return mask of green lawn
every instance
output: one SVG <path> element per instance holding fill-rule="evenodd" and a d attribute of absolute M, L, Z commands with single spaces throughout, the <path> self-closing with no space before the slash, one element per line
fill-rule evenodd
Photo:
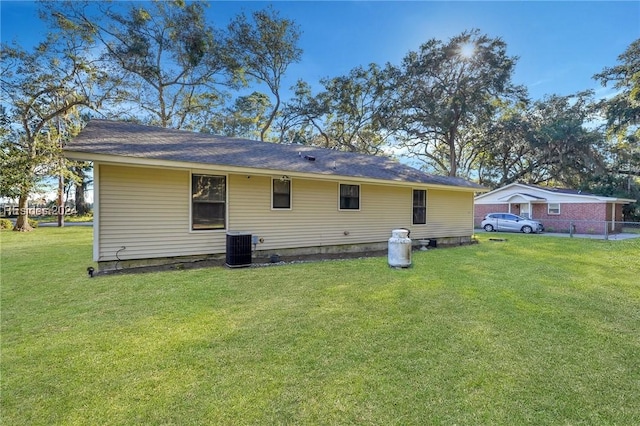
<path fill-rule="evenodd" d="M 86 267 L 91 265 L 91 229 L 72 226 L 66 229 L 41 228 L 31 233 L 2 232 L 1 341 L 1 424 L 124 424 L 128 425 L 283 424 L 607 425 L 640 425 L 640 239 L 623 241 L 582 240 L 535 235 L 499 234 L 508 241 L 489 241 L 489 235 L 479 235 L 479 245 L 414 253 L 412 269 L 389 269 L 385 257 L 230 270 L 218 268 L 87 278 Z"/>

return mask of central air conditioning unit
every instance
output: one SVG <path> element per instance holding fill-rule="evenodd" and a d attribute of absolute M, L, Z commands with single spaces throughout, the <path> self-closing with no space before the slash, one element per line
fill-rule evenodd
<path fill-rule="evenodd" d="M 250 266 L 252 262 L 252 236 L 250 233 L 229 231 L 226 235 L 226 266 L 233 268 Z"/>

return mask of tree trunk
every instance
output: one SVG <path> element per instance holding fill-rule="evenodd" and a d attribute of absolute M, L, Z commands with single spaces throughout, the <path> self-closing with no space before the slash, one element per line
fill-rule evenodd
<path fill-rule="evenodd" d="M 279 94 L 277 91 L 272 91 L 276 97 L 276 104 L 271 112 L 267 121 L 261 130 L 260 136 L 260 140 L 264 142 L 266 134 L 270 127 L 278 112 L 279 108 L 281 102 Z"/>
<path fill-rule="evenodd" d="M 86 215 L 89 211 L 85 196 L 87 188 L 87 183 L 84 174 L 81 175 L 81 181 L 75 184 L 75 207 L 77 215 Z"/>
<path fill-rule="evenodd" d="M 18 216 L 13 231 L 28 232 L 33 230 L 28 221 L 28 198 L 26 195 L 22 195 L 19 197 L 18 212 Z"/>
<path fill-rule="evenodd" d="M 451 129 L 449 140 L 447 141 L 449 150 L 449 159 L 450 163 L 449 168 L 449 176 L 453 177 L 457 177 L 457 157 L 455 148 L 455 131 Z"/>
<path fill-rule="evenodd" d="M 65 204 L 64 201 L 64 178 L 61 172 L 59 176 L 58 199 L 58 210 L 57 219 L 58 227 L 64 227 Z"/>

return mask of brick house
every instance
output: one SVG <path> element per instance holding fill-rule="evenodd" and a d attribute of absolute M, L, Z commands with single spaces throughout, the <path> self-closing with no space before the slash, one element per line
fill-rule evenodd
<path fill-rule="evenodd" d="M 576 233 L 600 234 L 621 232 L 623 219 L 622 210 L 623 205 L 635 202 L 635 200 L 601 196 L 587 193 L 578 190 L 559 188 L 547 187 L 518 183 L 513 183 L 475 197 L 475 207 L 474 220 L 475 226 L 479 226 L 485 215 L 494 212 L 502 212 L 516 214 L 542 222 L 548 232 L 568 232 L 572 229 Z"/>

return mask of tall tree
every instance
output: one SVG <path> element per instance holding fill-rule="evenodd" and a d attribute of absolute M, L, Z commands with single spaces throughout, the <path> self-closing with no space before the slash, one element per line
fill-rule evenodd
<path fill-rule="evenodd" d="M 60 162 L 60 150 L 68 132 L 66 116 L 78 108 L 91 106 L 91 86 L 100 75 L 86 63 L 81 61 L 77 52 L 83 48 L 79 39 L 67 39 L 59 46 L 54 38 L 49 38 L 30 53 L 17 46 L 2 45 L 0 56 L 2 67 L 0 82 L 4 102 L 8 103 L 2 136 L 0 154 L 2 173 L 0 184 L 0 195 L 18 199 L 19 214 L 14 229 L 21 231 L 31 231 L 28 221 L 28 197 L 37 187 L 44 177 L 52 173 L 62 173 L 63 166 Z"/>
<path fill-rule="evenodd" d="M 566 96 L 550 95 L 530 105 L 524 104 L 504 104 L 499 108 L 495 117 L 487 123 L 483 138 L 485 143 L 479 158 L 479 170 L 482 183 L 489 186 L 499 186 L 518 181 L 533 183 L 551 183 L 574 187 L 579 187 L 592 176 L 603 171 L 605 166 L 603 147 L 604 137 L 600 129 L 593 127 L 594 113 L 593 92 L 587 91 Z"/>
<path fill-rule="evenodd" d="M 293 88 L 294 92 L 294 96 L 285 104 L 281 115 L 279 119 L 276 123 L 279 135 L 278 141 L 282 143 L 294 143 L 308 145 L 316 145 L 328 147 L 328 136 L 324 134 L 322 125 L 325 109 L 321 102 L 317 98 L 313 96 L 311 86 L 306 82 L 299 79 Z M 315 143 L 316 139 L 320 142 Z"/>
<path fill-rule="evenodd" d="M 228 57 L 232 69 L 241 69 L 245 75 L 265 84 L 276 99 L 272 108 L 262 127 L 260 134 L 260 140 L 265 141 L 274 120 L 277 116 L 282 102 L 280 91 L 283 77 L 288 67 L 301 59 L 302 51 L 298 46 L 300 31 L 294 21 L 280 17 L 277 11 L 270 7 L 266 9 L 254 12 L 251 20 L 243 13 L 234 19 L 229 26 L 229 40 L 228 49 L 230 53 Z"/>
<path fill-rule="evenodd" d="M 74 162 L 68 166 L 73 175 L 73 180 L 72 180 L 74 192 L 74 199 L 76 214 L 81 215 L 85 215 L 90 212 L 89 203 L 87 202 L 86 195 L 89 185 L 92 181 L 89 174 L 92 170 L 92 166 L 90 162 Z"/>
<path fill-rule="evenodd" d="M 612 150 L 615 157 L 614 172 L 624 171 L 626 173 L 640 176 L 640 39 L 636 39 L 618 58 L 619 64 L 612 67 L 608 67 L 593 77 L 605 86 L 613 82 L 613 88 L 619 92 L 610 99 L 604 100 L 600 105 L 606 117 L 608 132 L 612 142 Z"/>
<path fill-rule="evenodd" d="M 269 112 L 272 106 L 268 96 L 259 92 L 254 92 L 246 96 L 241 96 L 236 99 L 233 105 L 213 113 L 209 123 L 207 131 L 232 137 L 239 137 L 251 139 L 258 139 L 264 124 L 268 118 Z"/>
<path fill-rule="evenodd" d="M 66 34 L 80 34 L 86 39 L 95 43 L 103 69 L 108 69 L 113 83 L 117 83 L 116 89 L 111 91 L 111 104 L 104 106 L 114 115 L 164 127 L 181 128 L 197 128 L 202 125 L 209 112 L 222 103 L 224 86 L 232 83 L 225 59 L 223 36 L 206 23 L 204 11 L 207 2 L 163 1 L 156 0 L 150 3 L 132 3 L 82 2 L 72 1 L 48 3 L 44 12 L 52 14 L 54 27 Z"/>
<path fill-rule="evenodd" d="M 492 117 L 496 99 L 509 96 L 525 97 L 524 89 L 516 87 L 510 81 L 517 58 L 506 55 L 506 43 L 499 38 L 492 38 L 481 34 L 479 30 L 464 31 L 447 42 L 433 39 L 421 45 L 418 51 L 408 53 L 399 67 L 395 101 L 388 110 L 386 124 L 391 129 L 403 133 L 402 145 L 410 155 L 439 172 L 452 176 L 458 175 L 460 165 L 467 161 L 464 156 L 477 156 L 477 147 L 467 136 L 471 134 L 466 128 Z"/>
<path fill-rule="evenodd" d="M 521 180 L 526 180 L 537 166 L 535 150 L 531 143 L 533 139 L 534 130 L 529 108 L 524 103 L 503 103 L 497 110 L 493 119 L 486 122 L 482 132 L 484 147 L 480 152 L 477 163 L 478 179 L 481 184 L 491 187 L 497 187 Z"/>
<path fill-rule="evenodd" d="M 307 143 L 348 151 L 375 154 L 379 154 L 392 135 L 382 127 L 381 114 L 388 104 L 391 93 L 391 68 L 384 69 L 375 64 L 370 64 L 368 68 L 357 67 L 350 71 L 348 75 L 320 80 L 325 89 L 313 97 L 308 83 L 300 82 L 296 86 L 295 98 L 288 102 L 283 112 L 283 116 L 307 134 Z"/>
<path fill-rule="evenodd" d="M 536 165 L 532 168 L 529 180 L 535 182 L 556 182 L 569 187 L 577 187 L 590 176 L 604 169 L 605 164 L 602 155 L 602 151 L 604 139 L 601 131 L 591 125 L 594 118 L 594 107 L 593 92 L 585 91 L 567 96 L 551 95 L 535 103 L 532 111 L 535 130 L 534 138 L 531 142 L 536 158 Z"/>

